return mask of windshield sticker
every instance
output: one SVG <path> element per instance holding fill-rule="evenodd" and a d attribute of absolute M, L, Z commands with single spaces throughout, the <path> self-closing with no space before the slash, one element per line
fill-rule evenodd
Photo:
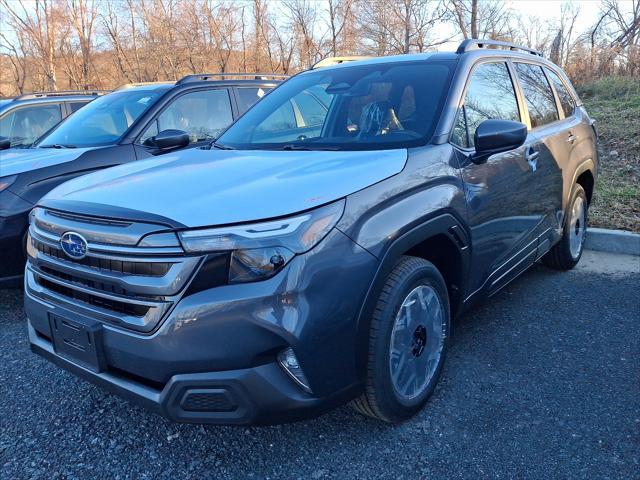
<path fill-rule="evenodd" d="M 257 96 L 260 98 L 262 98 L 265 94 L 264 90 L 261 88 L 259 88 L 257 92 Z"/>

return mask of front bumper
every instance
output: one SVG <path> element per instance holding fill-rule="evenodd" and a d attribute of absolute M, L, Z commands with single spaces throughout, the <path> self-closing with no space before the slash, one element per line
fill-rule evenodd
<path fill-rule="evenodd" d="M 225 424 L 254 424 L 279 423 L 316 415 L 357 395 L 362 387 L 356 371 L 357 320 L 360 308 L 379 262 L 373 256 L 336 229 L 310 253 L 296 257 L 276 277 L 256 283 L 220 286 L 183 297 L 154 332 L 146 334 L 104 324 L 102 337 L 106 368 L 96 373 L 58 355 L 54 351 L 49 320 L 51 314 L 74 321 L 87 317 L 86 310 L 57 303 L 53 297 L 44 298 L 39 291 L 40 287 L 28 269 L 25 281 L 25 308 L 29 321 L 29 332 L 32 349 L 54 363 L 109 390 L 177 421 Z M 286 347 L 293 347 L 314 394 L 305 393 L 276 363 L 276 355 Z"/>
<path fill-rule="evenodd" d="M 275 362 L 251 368 L 217 372 L 209 372 L 173 375 L 164 387 L 157 389 L 126 377 L 108 372 L 96 373 L 56 354 L 50 341 L 38 334 L 29 323 L 28 327 L 31 350 L 60 367 L 76 375 L 149 410 L 178 422 L 205 424 L 218 424 L 265 425 L 291 422 L 318 415 L 353 398 L 358 393 L 358 386 L 354 385 L 327 397 L 317 398 L 300 390 Z"/>

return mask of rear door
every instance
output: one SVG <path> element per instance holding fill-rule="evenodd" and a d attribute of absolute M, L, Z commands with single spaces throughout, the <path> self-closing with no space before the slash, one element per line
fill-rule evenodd
<path fill-rule="evenodd" d="M 491 61 L 476 64 L 467 83 L 464 100 L 458 111 L 457 123 L 453 131 L 451 142 L 462 150 L 461 174 L 464 184 L 472 243 L 471 293 L 485 287 L 492 293 L 513 278 L 535 260 L 537 244 L 536 228 L 543 213 L 540 208 L 543 192 L 539 191 L 527 152 L 534 148 L 534 141 L 531 137 L 518 149 L 491 156 L 484 164 L 474 164 L 469 157 L 474 151 L 474 133 L 479 124 L 488 119 L 523 121 L 522 109 L 507 61 Z"/>
<path fill-rule="evenodd" d="M 562 121 L 557 107 L 555 95 L 541 66 L 533 63 L 515 62 L 515 69 L 525 102 L 526 121 L 532 142 L 529 148 L 529 158 L 532 170 L 531 181 L 536 184 L 540 194 L 537 199 L 537 207 L 542 215 L 541 222 L 537 227 L 536 233 L 540 238 L 538 257 L 546 252 L 559 237 L 562 217 L 563 177 L 562 178 L 563 163 L 570 153 L 569 132 L 569 125 Z"/>

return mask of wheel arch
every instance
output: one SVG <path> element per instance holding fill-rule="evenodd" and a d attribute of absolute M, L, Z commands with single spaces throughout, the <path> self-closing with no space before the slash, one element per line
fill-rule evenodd
<path fill-rule="evenodd" d="M 466 280 L 470 261 L 470 236 L 463 222 L 453 212 L 442 212 L 432 216 L 421 224 L 400 235 L 386 248 L 377 271 L 368 290 L 358 317 L 357 330 L 356 366 L 359 377 L 366 372 L 368 353 L 368 334 L 374 309 L 387 277 L 403 254 L 419 257 L 432 262 L 444 277 L 448 292 L 452 318 L 462 310 L 466 286 Z"/>

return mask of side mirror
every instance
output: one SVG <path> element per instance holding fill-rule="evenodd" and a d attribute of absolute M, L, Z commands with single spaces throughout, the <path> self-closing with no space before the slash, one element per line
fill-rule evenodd
<path fill-rule="evenodd" d="M 472 155 L 471 159 L 474 163 L 479 164 L 484 163 L 491 155 L 515 149 L 521 146 L 525 142 L 527 135 L 527 128 L 523 123 L 507 120 L 489 119 L 482 122 L 477 128 L 474 136 L 476 152 Z"/>
<path fill-rule="evenodd" d="M 9 138 L 5 137 L 0 137 L 0 150 L 5 150 L 10 148 L 11 146 L 11 142 Z"/>
<path fill-rule="evenodd" d="M 155 136 L 153 138 L 153 145 L 161 150 L 167 150 L 185 147 L 190 143 L 189 134 L 181 130 L 173 129 L 168 129 L 160 132 Z"/>

